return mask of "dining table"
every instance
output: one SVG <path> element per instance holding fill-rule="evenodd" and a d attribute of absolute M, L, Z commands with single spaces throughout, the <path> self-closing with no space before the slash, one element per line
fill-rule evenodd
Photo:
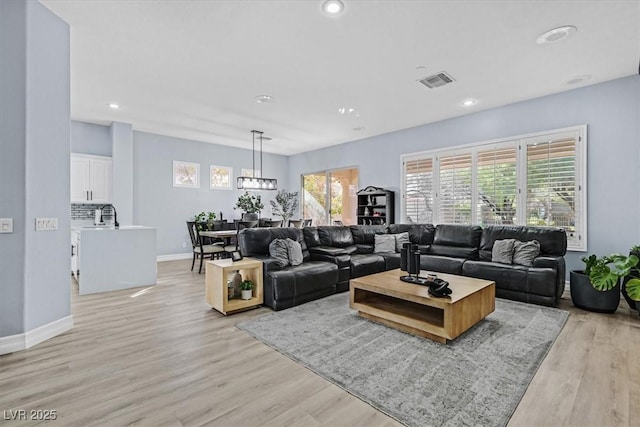
<path fill-rule="evenodd" d="M 207 237 L 219 239 L 224 239 L 226 246 L 230 245 L 231 238 L 236 237 L 237 232 L 234 228 L 229 230 L 203 231 L 200 231 L 200 236 Z"/>

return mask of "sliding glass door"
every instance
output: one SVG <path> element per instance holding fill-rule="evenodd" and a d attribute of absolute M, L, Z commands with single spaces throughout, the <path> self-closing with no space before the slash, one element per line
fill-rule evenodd
<path fill-rule="evenodd" d="M 357 202 L 356 195 L 358 183 L 358 168 L 350 168 L 318 172 L 302 176 L 303 219 L 312 219 L 312 225 L 332 225 L 341 223 L 345 225 L 357 224 L 356 213 Z"/>

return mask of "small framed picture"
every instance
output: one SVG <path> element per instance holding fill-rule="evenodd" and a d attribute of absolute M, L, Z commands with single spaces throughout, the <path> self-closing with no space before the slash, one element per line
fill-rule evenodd
<path fill-rule="evenodd" d="M 234 251 L 231 253 L 231 257 L 233 262 L 242 260 L 243 258 L 241 253 L 239 252 L 241 251 Z"/>

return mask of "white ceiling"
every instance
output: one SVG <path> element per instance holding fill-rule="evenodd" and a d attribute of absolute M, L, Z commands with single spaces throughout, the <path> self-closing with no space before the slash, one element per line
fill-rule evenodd
<path fill-rule="evenodd" d="M 280 1 L 193 1 L 189 0 L 103 1 L 40 0 L 71 26 L 71 118 L 101 124 L 117 121 L 131 123 L 136 130 L 250 149 L 252 129 L 261 130 L 274 139 L 264 145 L 264 151 L 289 155 L 449 118 L 638 73 L 640 47 L 640 1 L 366 1 L 344 0 L 345 10 L 338 18 L 323 15 L 320 0 Z M 564 41 L 542 46 L 535 43 L 538 35 L 560 25 L 575 25 L 579 30 Z M 454 84 L 431 90 L 417 82 L 422 77 L 444 70 L 457 80 Z M 567 80 L 583 74 L 592 75 L 590 81 L 568 86 Z M 272 104 L 257 104 L 254 97 L 265 93 L 276 98 Z M 339 107 L 357 108 L 360 117 L 339 115 Z M 466 109 L 460 103 L 469 97 L 479 100 L 475 106 Z M 107 107 L 111 101 L 122 106 L 116 112 Z"/>

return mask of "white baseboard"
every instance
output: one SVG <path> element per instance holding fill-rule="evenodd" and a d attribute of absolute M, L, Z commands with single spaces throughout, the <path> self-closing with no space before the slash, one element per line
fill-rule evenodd
<path fill-rule="evenodd" d="M 192 259 L 193 255 L 192 251 L 191 253 L 181 253 L 175 254 L 161 255 L 157 256 L 157 262 L 172 261 L 177 260 Z"/>
<path fill-rule="evenodd" d="M 36 328 L 21 334 L 4 337 L 0 337 L 0 355 L 11 353 L 27 349 L 67 331 L 73 328 L 73 316 L 68 316 Z"/>

